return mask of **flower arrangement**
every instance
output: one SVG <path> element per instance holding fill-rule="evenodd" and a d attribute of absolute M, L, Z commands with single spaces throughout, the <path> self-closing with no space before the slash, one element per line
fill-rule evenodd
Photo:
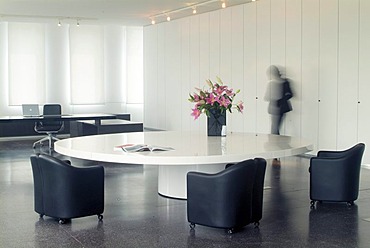
<path fill-rule="evenodd" d="M 187 100 L 196 104 L 194 107 L 191 114 L 195 120 L 199 117 L 201 113 L 205 113 L 209 118 L 210 112 L 212 110 L 220 111 L 222 113 L 228 110 L 232 114 L 232 108 L 236 108 L 238 112 L 242 113 L 244 108 L 242 100 L 235 104 L 233 102 L 235 97 L 240 91 L 239 89 L 235 92 L 227 86 L 223 84 L 222 80 L 217 76 L 217 81 L 218 82 L 214 83 L 210 80 L 206 80 L 209 89 L 204 89 L 194 88 L 199 92 L 188 95 L 191 97 Z"/>

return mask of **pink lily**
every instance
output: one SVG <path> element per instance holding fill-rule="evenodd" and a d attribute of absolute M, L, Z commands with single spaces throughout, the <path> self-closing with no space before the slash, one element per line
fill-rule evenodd
<path fill-rule="evenodd" d="M 191 116 L 194 116 L 194 120 L 198 119 L 201 113 L 201 111 L 196 108 L 192 109 L 193 112 L 191 114 Z"/>
<path fill-rule="evenodd" d="M 244 108 L 243 103 L 242 101 L 239 101 L 237 105 L 237 108 L 240 113 L 243 113 Z"/>
<path fill-rule="evenodd" d="M 228 107 L 231 102 L 227 97 L 221 96 L 218 102 L 219 102 L 220 105 L 225 107 L 226 108 Z"/>
<path fill-rule="evenodd" d="M 216 99 L 213 94 L 210 94 L 208 98 L 206 98 L 206 103 L 211 105 L 212 107 L 213 105 L 216 101 Z"/>

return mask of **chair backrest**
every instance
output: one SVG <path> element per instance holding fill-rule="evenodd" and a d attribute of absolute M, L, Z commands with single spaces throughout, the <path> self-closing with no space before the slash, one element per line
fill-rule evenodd
<path fill-rule="evenodd" d="M 222 171 L 215 174 L 210 174 L 198 172 L 188 172 L 187 177 L 187 190 L 188 218 L 189 222 L 210 226 L 226 228 L 237 227 L 241 227 L 251 222 L 253 188 L 257 165 L 253 159 L 249 159 L 231 166 Z"/>
<path fill-rule="evenodd" d="M 45 104 L 43 107 L 43 114 L 44 116 L 51 115 L 61 115 L 62 113 L 61 105 L 59 104 Z"/>
<path fill-rule="evenodd" d="M 64 125 L 63 121 L 56 120 L 50 119 L 52 120 L 48 120 L 49 116 L 51 118 L 62 114 L 61 104 L 45 104 L 43 107 L 43 115 L 44 119 L 37 124 L 41 125 L 44 128 L 48 126 L 49 126 L 51 130 L 49 131 L 59 131 L 59 129 L 62 129 Z"/>
<path fill-rule="evenodd" d="M 256 158 L 255 157 L 254 162 L 256 165 L 256 169 L 254 178 L 252 197 L 252 205 L 251 222 L 259 222 L 260 219 L 261 221 L 263 209 L 263 198 L 264 184 L 266 168 L 266 160 L 263 158 Z M 227 169 L 235 164 L 228 164 L 227 166 L 226 164 L 226 169 Z M 242 161 L 241 164 L 246 163 L 246 161 Z M 252 162 L 252 160 L 246 160 L 248 161 Z"/>
<path fill-rule="evenodd" d="M 36 154 L 31 156 L 31 161 L 34 183 L 34 205 L 36 213 L 44 214 L 51 217 L 62 218 L 73 218 L 102 213 L 104 208 L 104 166 L 76 167 L 59 159 L 46 154 Z"/>
<path fill-rule="evenodd" d="M 33 174 L 34 184 L 34 194 L 35 212 L 43 213 L 48 206 L 48 202 L 44 201 L 44 196 L 50 196 L 54 194 L 54 193 L 60 185 L 63 185 L 64 175 L 67 173 L 66 168 L 71 166 L 67 164 L 60 160 L 48 155 L 36 154 L 30 157 Z"/>
<path fill-rule="evenodd" d="M 349 158 L 355 163 L 361 165 L 363 155 L 365 148 L 365 144 L 361 143 L 359 143 L 357 144 L 346 151 L 344 152 L 345 156 L 351 157 Z"/>

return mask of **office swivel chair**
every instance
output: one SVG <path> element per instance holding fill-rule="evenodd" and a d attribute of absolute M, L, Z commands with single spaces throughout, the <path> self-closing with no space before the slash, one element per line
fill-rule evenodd
<path fill-rule="evenodd" d="M 49 142 L 49 149 L 53 149 L 53 140 L 60 140 L 54 136 L 64 129 L 64 122 L 59 119 L 54 118 L 57 116 L 60 116 L 62 112 L 60 104 L 45 104 L 43 107 L 43 117 L 42 121 L 39 121 L 35 122 L 34 130 L 38 133 L 42 134 L 46 134 L 48 136 L 41 139 L 33 144 L 33 148 L 35 148 L 38 143 L 42 146 L 44 141 L 48 140 Z"/>

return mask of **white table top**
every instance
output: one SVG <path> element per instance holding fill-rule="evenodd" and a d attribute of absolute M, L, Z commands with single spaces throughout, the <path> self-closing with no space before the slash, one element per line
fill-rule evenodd
<path fill-rule="evenodd" d="M 300 138 L 267 134 L 237 133 L 228 133 L 226 137 L 209 137 L 205 132 L 175 131 L 160 131 L 158 132 L 148 132 L 126 133 L 86 136 L 66 139 L 55 142 L 54 150 L 61 154 L 77 158 L 98 161 L 122 163 L 159 165 L 182 165 L 205 164 L 222 164 L 241 161 L 249 158 L 262 157 L 266 159 L 297 155 L 312 151 L 312 144 L 309 142 Z M 175 149 L 172 151 L 140 152 L 134 153 L 126 153 L 122 151 L 114 151 L 114 147 L 122 144 L 141 144 L 170 147 Z"/>

